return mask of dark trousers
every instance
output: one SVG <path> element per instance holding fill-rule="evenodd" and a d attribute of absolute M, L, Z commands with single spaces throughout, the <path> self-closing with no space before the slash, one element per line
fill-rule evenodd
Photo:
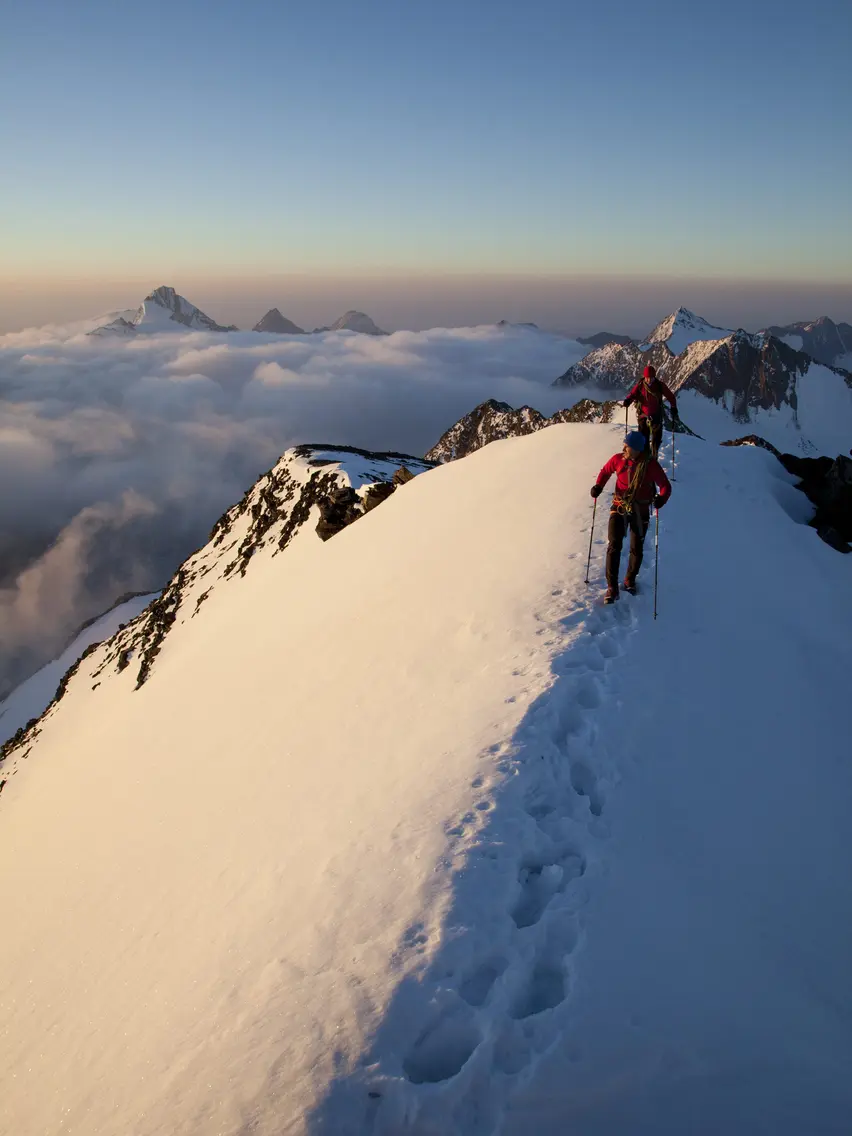
<path fill-rule="evenodd" d="M 629 526 L 631 532 L 630 549 L 626 575 L 626 579 L 631 582 L 635 580 L 643 559 L 643 543 L 649 525 L 650 513 L 650 505 L 634 504 L 631 512 L 627 515 L 614 510 L 610 514 L 608 533 L 608 543 L 606 557 L 606 577 L 608 586 L 617 590 L 619 586 L 619 571 L 623 541 Z"/>
<path fill-rule="evenodd" d="M 650 446 L 650 452 L 652 457 L 657 458 L 662 440 L 663 430 L 663 425 L 662 418 L 649 418 L 641 414 L 637 415 L 638 429 L 646 437 L 646 444 Z"/>

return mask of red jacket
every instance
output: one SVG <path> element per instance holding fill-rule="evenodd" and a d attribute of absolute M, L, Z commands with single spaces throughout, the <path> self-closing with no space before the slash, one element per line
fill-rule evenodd
<path fill-rule="evenodd" d="M 658 486 L 662 499 L 661 506 L 665 504 L 671 495 L 672 487 L 664 471 L 656 460 L 650 458 L 645 464 L 645 473 L 634 497 L 636 503 L 650 505 L 654 498 Z M 602 468 L 595 483 L 604 487 L 613 474 L 617 474 L 615 497 L 623 497 L 628 491 L 637 463 L 621 454 L 615 454 Z"/>
<path fill-rule="evenodd" d="M 652 380 L 648 384 L 645 379 L 640 379 L 632 389 L 625 400 L 628 405 L 635 401 L 638 405 L 639 412 L 649 418 L 658 419 L 662 417 L 662 401 L 664 397 L 669 401 L 673 412 L 677 413 L 676 397 L 668 387 L 659 379 Z"/>

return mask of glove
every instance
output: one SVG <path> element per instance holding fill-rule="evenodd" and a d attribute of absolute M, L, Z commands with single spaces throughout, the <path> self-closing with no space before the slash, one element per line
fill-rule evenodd
<path fill-rule="evenodd" d="M 675 422 L 679 421 L 679 415 L 677 407 L 673 406 L 671 410 L 671 414 L 672 418 Z"/>
<path fill-rule="evenodd" d="M 654 498 L 653 504 L 656 509 L 661 508 L 665 504 L 666 500 L 663 496 L 658 494 Z"/>
<path fill-rule="evenodd" d="M 631 403 L 631 399 L 627 398 L 623 400 L 622 405 L 625 409 L 629 407 Z"/>
<path fill-rule="evenodd" d="M 593 498 L 597 498 L 601 493 L 604 488 L 600 485 L 596 484 L 591 488 L 590 493 Z"/>

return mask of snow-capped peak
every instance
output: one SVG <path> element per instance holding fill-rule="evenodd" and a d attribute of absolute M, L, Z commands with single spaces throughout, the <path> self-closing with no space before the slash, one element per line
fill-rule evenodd
<path fill-rule="evenodd" d="M 129 319 L 122 316 L 93 330 L 91 335 L 133 335 L 140 332 L 149 333 L 183 329 L 223 332 L 238 330 L 234 325 L 224 326 L 219 324 L 169 286 L 160 286 L 149 293 Z"/>
<path fill-rule="evenodd" d="M 350 309 L 330 326 L 329 330 L 333 331 L 344 330 L 349 330 L 365 334 L 380 336 L 389 334 L 379 328 L 369 316 L 362 312 Z"/>
<path fill-rule="evenodd" d="M 674 356 L 680 354 L 689 344 L 698 340 L 720 340 L 732 334 L 731 330 L 712 325 L 702 317 L 682 306 L 658 324 L 641 345 L 641 350 L 646 350 L 658 343 L 665 343 Z"/>

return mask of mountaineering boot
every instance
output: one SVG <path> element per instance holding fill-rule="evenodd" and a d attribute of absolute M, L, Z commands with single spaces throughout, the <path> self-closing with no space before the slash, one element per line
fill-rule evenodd
<path fill-rule="evenodd" d="M 617 587 L 608 587 L 604 599 L 604 604 L 613 604 L 618 598 L 619 592 Z"/>
<path fill-rule="evenodd" d="M 637 586 L 635 580 L 628 577 L 623 582 L 623 589 L 632 595 L 637 595 Z"/>

